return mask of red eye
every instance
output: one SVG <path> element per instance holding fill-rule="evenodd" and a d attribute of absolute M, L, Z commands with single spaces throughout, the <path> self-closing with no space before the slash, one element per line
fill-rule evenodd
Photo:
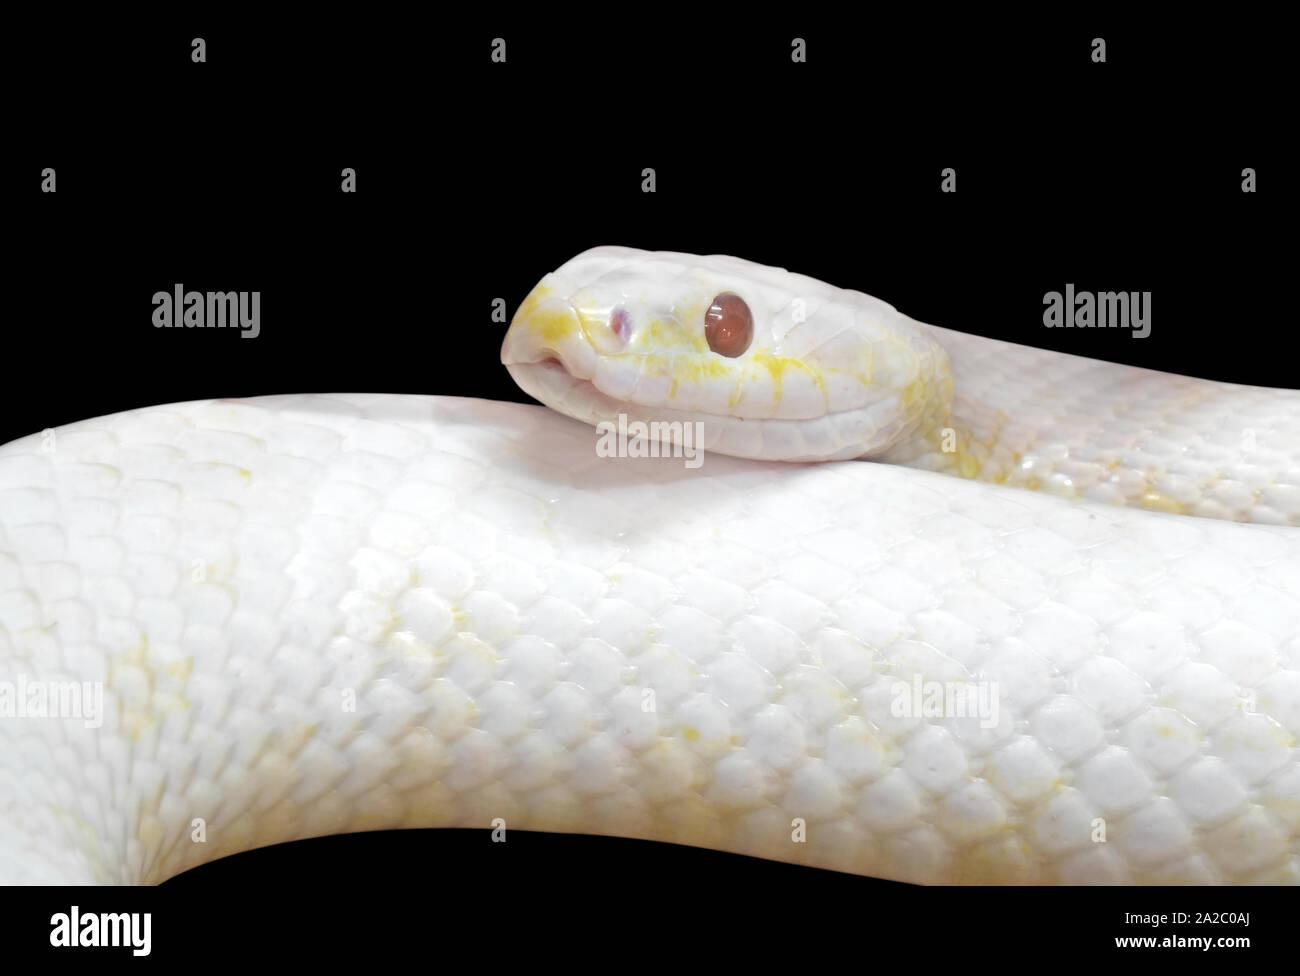
<path fill-rule="evenodd" d="M 748 349 L 752 340 L 753 324 L 751 312 L 742 298 L 734 293 L 722 293 L 716 296 L 705 315 L 705 334 L 711 351 L 730 358 L 738 357 Z"/>

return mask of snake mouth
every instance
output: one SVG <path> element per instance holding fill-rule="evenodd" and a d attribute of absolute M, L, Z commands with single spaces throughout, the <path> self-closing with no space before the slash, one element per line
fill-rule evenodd
<path fill-rule="evenodd" d="M 507 360 L 503 363 L 512 377 L 521 389 L 544 405 L 562 402 L 568 406 L 574 405 L 575 400 L 605 398 L 604 394 L 589 380 L 575 376 L 559 356 L 550 350 L 541 350 L 537 359 L 524 362 Z"/>
<path fill-rule="evenodd" d="M 520 389 L 544 405 L 574 419 L 595 427 L 609 423 L 642 422 L 654 429 L 655 424 L 696 424 L 698 446 L 706 450 L 743 458 L 790 461 L 796 463 L 851 459 L 863 456 L 865 438 L 852 436 L 851 431 L 869 428 L 873 422 L 868 410 L 851 410 L 827 415 L 813 422 L 772 419 L 749 419 L 694 410 L 680 410 L 667 405 L 649 406 L 608 396 L 589 380 L 575 376 L 558 357 L 545 356 L 530 362 L 505 362 L 506 367 Z"/>
<path fill-rule="evenodd" d="M 642 415 L 648 418 L 653 414 L 716 423 L 755 423 L 778 418 L 742 417 L 732 413 L 720 413 L 693 407 L 676 406 L 670 402 L 646 402 L 633 398 L 620 398 L 601 389 L 593 379 L 576 375 L 559 355 L 550 350 L 540 350 L 538 359 L 527 361 L 505 361 L 504 365 L 520 387 L 544 405 L 550 405 L 570 415 L 595 423 L 600 420 L 614 420 L 621 413 Z M 851 409 L 843 411 L 828 411 L 823 417 L 842 416 L 856 412 Z M 590 410 L 575 410 L 586 405 Z M 815 419 L 819 418 L 799 418 L 793 421 Z"/>
<path fill-rule="evenodd" d="M 544 353 L 542 358 L 529 362 L 505 362 L 505 366 L 520 387 L 544 405 L 549 402 L 548 398 L 562 391 L 568 396 L 588 393 L 595 395 L 601 393 L 590 380 L 574 376 L 558 355 Z"/>

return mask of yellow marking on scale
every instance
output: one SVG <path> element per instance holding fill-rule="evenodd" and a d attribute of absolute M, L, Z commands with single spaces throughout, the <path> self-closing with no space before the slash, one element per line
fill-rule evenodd
<path fill-rule="evenodd" d="M 1140 503 L 1143 508 L 1148 510 L 1176 514 L 1188 514 L 1189 506 L 1161 492 L 1154 490 L 1146 490 L 1140 498 Z"/>
<path fill-rule="evenodd" d="M 674 372 L 675 378 L 689 380 L 698 384 L 701 380 L 724 378 L 731 374 L 732 370 L 715 356 L 711 355 L 707 357 L 680 357 L 674 361 Z"/>
<path fill-rule="evenodd" d="M 166 670 L 169 677 L 175 678 L 183 681 L 188 679 L 193 667 L 194 660 L 192 656 L 179 661 L 175 661 L 168 664 Z"/>
<path fill-rule="evenodd" d="M 825 394 L 825 382 L 820 372 L 801 360 L 792 357 L 778 356 L 766 351 L 756 351 L 750 357 L 750 361 L 759 367 L 766 369 L 773 379 L 773 398 L 775 402 L 780 399 L 783 387 L 783 378 L 787 372 L 798 372 L 807 375 L 821 392 Z"/>
<path fill-rule="evenodd" d="M 542 301 L 550 296 L 550 288 L 538 284 L 528 295 L 517 311 L 515 320 L 526 323 L 528 328 L 545 342 L 556 342 L 569 336 L 574 332 L 575 316 L 572 307 L 566 303 L 549 306 L 544 306 Z"/>
<path fill-rule="evenodd" d="M 670 350 L 686 346 L 703 355 L 710 353 L 702 330 L 686 329 L 678 320 L 656 318 L 647 323 L 639 332 L 635 340 L 635 345 L 653 350 Z"/>

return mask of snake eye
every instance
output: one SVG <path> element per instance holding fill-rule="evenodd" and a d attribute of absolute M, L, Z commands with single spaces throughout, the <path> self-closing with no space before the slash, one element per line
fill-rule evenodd
<path fill-rule="evenodd" d="M 730 358 L 738 357 L 748 349 L 752 341 L 753 329 L 752 313 L 743 299 L 734 293 L 724 292 L 716 296 L 705 314 L 705 335 L 711 350 L 720 355 Z"/>

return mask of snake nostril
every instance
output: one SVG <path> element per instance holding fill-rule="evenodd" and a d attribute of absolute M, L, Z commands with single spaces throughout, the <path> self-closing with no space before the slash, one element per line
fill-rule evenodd
<path fill-rule="evenodd" d="M 630 335 L 631 327 L 629 316 L 623 308 L 619 307 L 612 312 L 610 319 L 610 329 L 621 342 L 626 343 Z"/>

